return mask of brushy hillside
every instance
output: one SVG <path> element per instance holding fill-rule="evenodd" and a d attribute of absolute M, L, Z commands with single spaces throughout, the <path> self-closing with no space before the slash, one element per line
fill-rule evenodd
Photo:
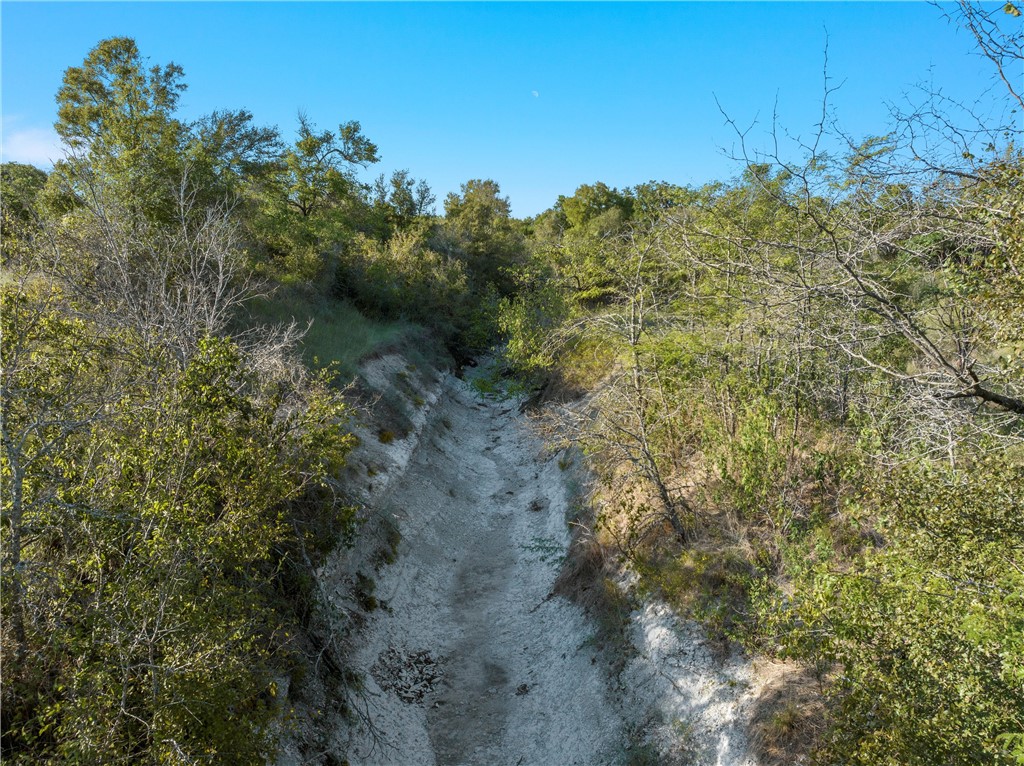
<path fill-rule="evenodd" d="M 583 186 L 533 221 L 532 256 L 517 295 L 503 302 L 500 322 L 508 337 L 507 360 L 549 403 L 553 431 L 584 447 L 602 483 L 592 537 L 640 576 L 640 587 L 704 623 L 712 634 L 758 655 L 801 661 L 821 697 L 759 716 L 765 762 L 786 763 L 806 754 L 822 764 L 1012 764 L 1024 760 L 1024 636 L 1021 605 L 1024 565 L 1024 245 L 1020 100 L 1012 87 L 1005 93 L 1005 120 L 981 121 L 971 110 L 946 101 L 941 115 L 923 108 L 901 115 L 878 136 L 856 141 L 823 125 L 815 143 L 779 146 L 777 156 L 750 156 L 737 180 L 691 188 L 656 182 L 621 191 L 600 183 Z M 1021 65 L 1016 7 L 989 12 L 964 3 L 954 14 L 998 65 Z"/>
<path fill-rule="evenodd" d="M 0 312 L 2 544 L 0 755 L 7 764 L 259 763 L 274 755 L 281 712 L 277 681 L 326 656 L 350 690 L 360 686 L 338 658 L 294 639 L 318 620 L 314 572 L 337 545 L 362 545 L 344 466 L 353 444 L 344 390 L 362 360 L 392 346 L 440 348 L 460 363 L 500 342 L 506 368 L 547 403 L 553 433 L 574 442 L 601 483 L 585 554 L 597 586 L 611 588 L 605 564 L 616 557 L 637 574 L 640 588 L 703 623 L 722 645 L 798 664 L 800 683 L 759 714 L 765 763 L 1006 765 L 1024 763 L 1024 178 L 1019 80 L 1023 40 L 1018 6 L 958 3 L 947 10 L 990 63 L 1005 107 L 980 113 L 935 91 L 921 90 L 875 136 L 851 137 L 825 118 L 813 138 L 744 157 L 734 179 L 689 188 L 657 180 L 626 189 L 586 184 L 532 220 L 518 221 L 494 180 L 470 179 L 436 211 L 431 188 L 402 170 L 368 185 L 360 174 L 379 160 L 379 149 L 351 118 L 327 130 L 301 116 L 293 137 L 256 124 L 248 111 L 221 110 L 188 122 L 177 113 L 185 75 L 175 64 L 151 65 L 130 38 L 105 39 L 63 75 L 55 127 L 68 152 L 49 173 L 16 162 L 2 165 Z"/>
<path fill-rule="evenodd" d="M 50 173 L 12 162 L 2 165 L 2 450 L 4 591 L 0 636 L 4 675 L 0 745 L 5 763 L 260 763 L 275 752 L 280 710 L 276 680 L 303 668 L 309 648 L 294 640 L 318 613 L 312 574 L 327 551 L 359 542 L 343 466 L 353 442 L 344 392 L 362 359 L 398 342 L 467 356 L 494 340 L 493 307 L 507 289 L 502 270 L 523 255 L 523 236 L 495 182 L 471 181 L 445 201 L 447 218 L 435 217 L 431 189 L 401 171 L 368 187 L 357 171 L 377 161 L 377 149 L 354 120 L 323 131 L 301 117 L 294 142 L 255 124 L 247 111 L 218 111 L 191 123 L 176 116 L 185 74 L 174 64 L 150 66 L 130 38 L 101 40 L 80 65 L 67 68 L 59 94 L 56 128 L 68 151 Z"/>

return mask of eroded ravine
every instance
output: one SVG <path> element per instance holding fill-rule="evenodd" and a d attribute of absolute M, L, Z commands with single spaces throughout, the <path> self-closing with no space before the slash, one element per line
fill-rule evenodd
<path fill-rule="evenodd" d="M 438 763 L 487 762 L 488 751 L 500 742 L 507 725 L 510 676 L 509 648 L 492 640 L 495 626 L 500 623 L 508 599 L 507 590 L 514 585 L 510 576 L 515 564 L 509 518 L 514 511 L 508 501 L 516 493 L 502 497 L 501 490 L 486 498 L 479 491 L 490 487 L 486 482 L 466 498 L 470 503 L 489 510 L 481 520 L 486 526 L 481 535 L 456 563 L 457 567 L 450 598 L 448 619 L 457 637 L 447 657 L 446 673 L 434 704 L 428 708 L 428 726 Z M 500 475 L 502 461 L 494 459 Z"/>
<path fill-rule="evenodd" d="M 450 377 L 403 475 L 395 480 L 377 507 L 394 517 L 402 533 L 398 562 L 380 572 L 377 593 L 386 605 L 368 624 L 355 665 L 366 669 L 372 726 L 355 729 L 347 749 L 353 764 L 596 764 L 620 761 L 623 726 L 607 697 L 607 687 L 591 641 L 592 629 L 578 607 L 550 595 L 560 558 L 568 542 L 565 520 L 568 498 L 564 472 L 527 428 L 513 402 L 482 396 L 462 381 Z"/>

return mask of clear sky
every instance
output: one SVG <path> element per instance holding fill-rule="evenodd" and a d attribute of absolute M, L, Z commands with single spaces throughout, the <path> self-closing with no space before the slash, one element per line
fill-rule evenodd
<path fill-rule="evenodd" d="M 515 216 L 535 215 L 583 183 L 601 181 L 620 188 L 653 179 L 688 185 L 733 178 L 741 167 L 727 157 L 735 142 L 715 100 L 744 127 L 758 121 L 750 134 L 755 144 L 764 143 L 774 109 L 788 132 L 807 136 L 820 116 L 826 36 L 830 76 L 843 83 L 834 100 L 840 123 L 857 137 L 886 132 L 888 105 L 919 83 L 932 83 L 955 98 L 973 98 L 992 85 L 989 67 L 974 52 L 969 36 L 949 25 L 936 8 L 923 2 L 494 3 L 64 3 L 2 2 L 2 102 L 4 159 L 46 164 L 60 154 L 51 127 L 55 114 L 54 97 L 66 67 L 79 64 L 99 39 L 132 36 L 152 64 L 179 63 L 189 87 L 182 100 L 182 117 L 193 118 L 219 108 L 247 108 L 260 124 L 276 125 L 291 138 L 299 109 L 323 129 L 355 118 L 380 149 L 382 161 L 364 177 L 405 167 L 430 183 L 439 199 L 470 178 L 493 178 L 510 197 Z"/>

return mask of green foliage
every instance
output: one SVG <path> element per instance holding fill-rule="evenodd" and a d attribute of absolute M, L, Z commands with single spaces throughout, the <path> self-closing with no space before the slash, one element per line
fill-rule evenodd
<path fill-rule="evenodd" d="M 34 166 L 15 162 L 5 162 L 0 167 L 0 208 L 5 222 L 10 217 L 26 220 L 34 217 L 36 199 L 46 183 L 47 174 Z"/>
<path fill-rule="evenodd" d="M 671 211 L 677 209 L 681 210 L 698 202 L 700 191 L 661 181 L 651 181 L 634 187 L 631 191 L 633 199 L 632 212 L 634 220 L 645 221 L 654 221 Z M 704 191 L 711 191 L 713 187 Z"/>
<path fill-rule="evenodd" d="M 2 483 L 2 755 L 13 763 L 256 763 L 273 756 L 274 676 L 287 664 L 284 625 L 314 619 L 313 566 L 330 548 L 355 541 L 354 510 L 339 504 L 335 478 L 351 445 L 331 368 L 351 380 L 359 359 L 425 324 L 461 359 L 504 336 L 507 366 L 555 397 L 590 393 L 587 416 L 568 421 L 610 490 L 598 531 L 627 551 L 646 586 L 725 635 L 763 650 L 796 656 L 815 669 L 832 696 L 830 727 L 818 754 L 821 763 L 1024 763 L 1024 581 L 1020 444 L 1024 385 L 1021 153 L 1012 127 L 985 146 L 957 146 L 952 166 L 904 150 L 922 116 L 837 158 L 813 153 L 802 162 L 749 163 L 735 182 L 692 189 L 654 181 L 621 191 L 600 183 L 583 186 L 529 223 L 515 221 L 496 181 L 472 179 L 444 201 L 444 219 L 431 218 L 432 193 L 403 170 L 364 185 L 357 172 L 378 160 L 378 150 L 354 120 L 322 132 L 302 117 L 290 146 L 244 111 L 219 110 L 188 125 L 175 116 L 184 76 L 176 64 L 149 67 L 131 39 L 112 37 L 64 75 L 56 129 L 72 151 L 48 176 L 26 165 L 3 165 Z M 958 11 L 997 65 L 1011 48 L 986 46 L 990 17 L 966 3 Z M 290 345 L 264 327 L 292 321 L 311 324 L 299 350 L 313 371 L 298 366 Z M 605 620 L 621 626 L 629 607 L 601 573 Z M 287 287 L 236 312 L 257 291 L 256 273 Z M 368 610 L 377 604 L 370 578 L 359 578 L 357 597 Z M 474 386 L 489 396 L 510 387 L 505 380 L 474 378 Z M 586 565 L 599 572 L 604 555 L 595 541 Z M 792 710 L 772 724 L 793 729 Z M 394 558 L 397 536 L 380 555 Z"/>
<path fill-rule="evenodd" d="M 239 255 L 237 231 L 259 231 L 249 216 L 281 170 L 276 131 L 254 127 L 247 112 L 218 112 L 188 127 L 173 116 L 183 84 L 178 66 L 146 68 L 133 40 L 118 38 L 101 42 L 81 66 L 68 69 L 60 95 L 58 130 L 73 152 L 49 177 L 26 166 L 3 166 L 4 281 L 0 284 L 2 420 L 0 539 L 5 580 L 0 636 L 4 680 L 0 718 L 3 759 L 13 763 L 256 763 L 274 756 L 276 677 L 292 664 L 285 629 L 315 611 L 311 569 L 332 546 L 354 540 L 354 512 L 340 503 L 336 478 L 353 443 L 345 427 L 346 412 L 331 374 L 299 367 L 285 335 L 234 315 L 257 288 Z M 351 364 L 405 327 L 373 325 L 351 308 L 326 303 L 309 308 L 329 321 L 308 336 L 310 354 L 334 355 Z M 351 124 L 335 139 L 347 159 L 366 159 L 375 151 Z M 341 344 L 324 333 L 359 328 Z M 230 323 L 241 329 L 237 342 L 223 335 Z"/>
<path fill-rule="evenodd" d="M 488 285 L 497 289 L 499 295 L 508 295 L 513 288 L 509 270 L 521 263 L 525 256 L 525 243 L 520 227 L 511 219 L 509 198 L 500 196 L 500 187 L 494 180 L 470 180 L 461 186 L 461 194 L 452 193 L 444 200 L 445 228 L 455 249 L 455 254 L 464 260 L 475 293 L 483 296 Z"/>
<path fill-rule="evenodd" d="M 634 560 L 641 579 L 641 590 L 656 594 L 672 605 L 679 613 L 701 621 L 707 628 L 711 639 L 719 640 L 743 638 L 745 631 L 741 621 L 748 607 L 753 579 L 753 568 L 742 552 L 734 550 L 711 550 L 687 549 L 674 556 L 667 556 L 663 554 L 638 555 Z"/>
<path fill-rule="evenodd" d="M 287 204 L 305 219 L 329 204 L 337 205 L 353 194 L 358 186 L 350 168 L 354 166 L 365 166 L 378 161 L 377 147 L 362 134 L 360 123 L 352 121 L 339 125 L 337 133 L 330 131 L 318 132 L 305 116 L 300 113 L 298 135 L 293 148 L 287 150 L 283 156 L 283 173 L 280 180 Z"/>
<path fill-rule="evenodd" d="M 426 181 L 415 182 L 408 170 L 395 170 L 388 180 L 383 174 L 374 182 L 374 207 L 383 220 L 385 231 L 389 234 L 406 229 L 416 221 L 431 215 L 436 198 Z"/>
<path fill-rule="evenodd" d="M 377 148 L 362 134 L 358 121 L 339 125 L 338 132 L 319 131 L 301 114 L 298 135 L 293 145 L 283 151 L 271 170 L 251 186 L 254 212 L 249 224 L 256 244 L 252 257 L 273 277 L 286 283 L 312 285 L 330 284 L 334 279 L 340 254 L 352 240 L 358 227 L 364 225 L 371 211 L 365 188 L 359 181 L 353 169 L 377 162 Z"/>
<path fill-rule="evenodd" d="M 982 460 L 964 470 L 914 465 L 882 479 L 868 500 L 881 509 L 886 545 L 866 552 L 852 571 L 837 571 L 828 566 L 816 567 L 802 595 L 778 605 L 786 622 L 780 626 L 788 647 L 799 656 L 827 659 L 843 668 L 835 689 L 838 705 L 835 723 L 826 745 L 827 757 L 850 763 L 1014 763 L 1001 738 L 1024 729 L 1024 620 L 1021 606 L 1024 529 L 1020 519 L 1024 473 L 1019 462 L 995 457 Z"/>
<path fill-rule="evenodd" d="M 214 204 L 226 198 L 249 198 L 268 185 L 281 167 L 281 142 L 277 129 L 253 125 L 253 115 L 245 110 L 218 110 L 202 117 L 190 126 L 190 137 L 184 151 L 188 164 L 188 175 L 192 182 L 194 191 L 204 204 Z"/>
<path fill-rule="evenodd" d="M 340 383 L 345 384 L 354 379 L 360 362 L 374 351 L 395 343 L 416 329 L 412 325 L 399 321 L 381 321 L 372 319 L 347 302 L 318 295 L 309 289 L 298 287 L 281 287 L 270 297 L 254 299 L 247 304 L 247 318 L 238 322 L 243 327 L 266 325 L 286 325 L 294 321 L 299 328 L 308 327 L 298 344 L 303 360 L 309 367 L 330 367 L 336 371 Z"/>
<path fill-rule="evenodd" d="M 274 277 L 287 283 L 316 285 L 333 281 L 340 253 L 352 239 L 356 229 L 364 223 L 370 211 L 365 188 L 358 180 L 354 169 L 378 162 L 377 147 L 362 134 L 359 122 L 351 121 L 340 125 L 337 132 L 319 131 L 300 113 L 298 135 L 293 145 L 282 153 L 272 172 L 254 187 L 256 213 L 251 222 L 253 235 L 259 244 L 257 260 Z"/>
<path fill-rule="evenodd" d="M 451 340 L 466 324 L 467 287 L 465 269 L 461 262 L 448 259 L 430 247 L 431 225 L 418 225 L 395 234 L 385 243 L 360 235 L 356 237 L 338 274 L 339 290 L 370 315 L 378 317 L 398 317 L 430 326 L 437 331 L 443 340 Z"/>
<path fill-rule="evenodd" d="M 498 326 L 504 337 L 508 338 L 504 354 L 513 369 L 524 375 L 533 375 L 553 369 L 555 362 L 550 341 L 551 332 L 565 319 L 567 308 L 564 296 L 550 276 L 535 271 L 519 278 L 523 284 L 515 297 L 502 299 L 498 311 Z"/>
<path fill-rule="evenodd" d="M 633 207 L 632 197 L 602 183 L 598 182 L 592 185 L 585 184 L 577 188 L 573 196 L 569 197 L 559 196 L 554 209 L 561 212 L 568 228 L 579 230 L 586 228 L 589 234 L 599 236 L 616 233 L 631 216 Z"/>
<path fill-rule="evenodd" d="M 16 163 L 3 163 L 0 167 L 0 248 L 4 265 L 23 260 L 30 255 L 34 239 L 40 234 L 38 202 L 47 180 L 46 173 L 32 166 Z"/>
<path fill-rule="evenodd" d="M 13 599 L 4 599 L 4 621 L 16 627 L 4 642 L 4 666 L 17 668 L 5 682 L 4 747 L 14 762 L 136 762 L 141 753 L 153 761 L 184 762 L 203 757 L 225 763 L 249 763 L 272 752 L 269 723 L 275 711 L 269 695 L 277 618 L 267 606 L 279 554 L 292 535 L 287 509 L 340 467 L 351 442 L 340 426 L 341 406 L 325 388 L 264 390 L 231 341 L 208 337 L 183 369 L 163 350 L 144 347 L 131 333 L 109 336 L 29 293 L 4 290 L 4 383 L 5 416 L 3 445 L 4 525 L 5 570 L 17 573 Z M 223 715 L 231 709 L 242 726 Z"/>
<path fill-rule="evenodd" d="M 948 263 L 946 273 L 955 289 L 962 291 L 963 300 L 976 304 L 984 327 L 991 328 L 993 342 L 997 345 L 1003 361 L 1019 375 L 1024 369 L 1024 301 L 1020 300 L 1024 283 L 1024 204 L 1017 193 L 1024 175 L 1024 154 L 1020 148 L 1012 147 L 1002 156 L 983 167 L 983 181 L 975 192 L 980 205 L 989 210 L 1006 212 L 991 216 L 991 222 L 997 229 L 998 234 L 990 251 L 978 249 Z"/>
<path fill-rule="evenodd" d="M 153 140 L 164 138 L 179 97 L 186 87 L 181 81 L 183 72 L 177 65 L 171 64 L 147 71 L 135 42 L 129 38 L 110 38 L 99 43 L 89 54 L 81 67 L 71 67 L 65 72 L 63 85 L 57 96 L 59 110 L 58 133 L 72 147 L 112 153 L 115 148 L 130 150 L 151 148 Z"/>
<path fill-rule="evenodd" d="M 589 416 L 566 421 L 607 481 L 598 535 L 628 553 L 645 586 L 701 620 L 716 634 L 740 639 L 753 649 L 792 656 L 813 668 L 830 698 L 828 728 L 817 743 L 819 763 L 1016 763 L 1021 756 L 1024 615 L 1020 523 L 1022 378 L 1019 215 L 1021 158 L 1012 142 L 953 182 L 934 171 L 891 166 L 900 156 L 896 135 L 865 142 L 842 167 L 829 157 L 811 156 L 805 165 L 749 164 L 737 182 L 690 190 L 651 183 L 630 192 L 632 221 L 609 237 L 610 190 L 592 186 L 533 221 L 532 263 L 518 295 L 503 304 L 501 315 L 510 367 L 546 380 L 556 393 L 604 352 L 585 386 Z M 684 529 L 669 523 L 673 506 Z"/>
<path fill-rule="evenodd" d="M 89 53 L 82 66 L 68 68 L 57 96 L 58 116 L 55 129 L 71 150 L 70 159 L 56 163 L 51 180 L 53 194 L 69 194 L 80 199 L 88 198 L 94 185 L 103 185 L 133 214 L 159 220 L 169 220 L 173 213 L 176 180 L 180 179 L 183 158 L 179 153 L 187 129 L 173 116 L 180 96 L 185 89 L 182 69 L 174 64 L 148 68 L 134 41 L 129 38 L 111 38 L 102 41 Z"/>

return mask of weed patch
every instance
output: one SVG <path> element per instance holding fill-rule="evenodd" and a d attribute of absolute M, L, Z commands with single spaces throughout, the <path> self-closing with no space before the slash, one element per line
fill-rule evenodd
<path fill-rule="evenodd" d="M 309 327 L 300 344 L 303 359 L 308 365 L 321 368 L 334 365 L 342 384 L 346 384 L 355 378 L 360 361 L 382 347 L 395 343 L 403 336 L 415 331 L 415 326 L 405 322 L 390 322 L 371 319 L 347 302 L 315 295 L 309 291 L 293 286 L 282 286 L 269 298 L 254 299 L 249 305 L 248 325 L 285 324 L 293 321 L 301 328 Z"/>
<path fill-rule="evenodd" d="M 722 645 L 729 639 L 739 640 L 745 632 L 744 617 L 750 613 L 751 590 L 754 574 L 754 570 L 744 553 L 734 549 L 706 549 L 690 548 L 673 555 L 661 552 L 639 553 L 633 561 L 640 578 L 640 590 L 652 593 L 669 603 L 677 613 L 700 621 L 707 628 L 708 638 Z"/>
<path fill-rule="evenodd" d="M 764 766 L 789 766 L 811 751 L 824 730 L 825 706 L 820 686 L 810 671 L 793 665 L 779 664 L 775 675 L 757 698 L 751 720 L 751 744 L 759 762 Z"/>

